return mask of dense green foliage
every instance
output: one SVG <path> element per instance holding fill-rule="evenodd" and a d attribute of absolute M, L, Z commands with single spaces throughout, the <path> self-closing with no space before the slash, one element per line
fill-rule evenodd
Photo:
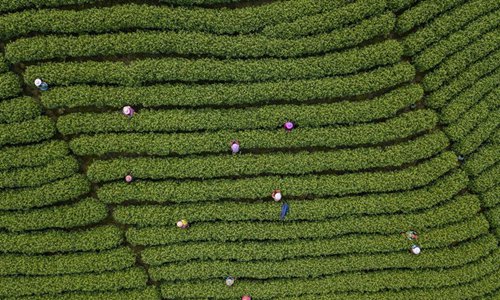
<path fill-rule="evenodd" d="M 53 161 L 42 167 L 36 167 L 19 169 L 11 171 L 4 171 L 0 172 L 0 188 L 14 188 L 23 187 L 38 186 L 60 179 L 66 178 L 74 174 L 78 169 L 78 162 L 72 157 L 64 157 L 64 158 Z"/>
<path fill-rule="evenodd" d="M 18 77 L 14 74 L 10 72 L 6 73 L 0 74 L 0 100 L 1 100 L 17 96 L 20 92 L 21 91 L 20 84 Z"/>
<path fill-rule="evenodd" d="M 343 26 L 357 22 L 366 18 L 383 12 L 386 7 L 387 0 L 360 0 L 350 4 L 346 5 L 337 9 L 309 16 L 305 16 L 293 22 L 282 22 L 276 25 L 264 28 L 263 34 L 270 37 L 279 38 L 295 38 L 328 32 Z"/>
<path fill-rule="evenodd" d="M 119 228 L 112 226 L 102 226 L 80 231 L 74 231 L 52 230 L 42 231 L 27 233 L 12 233 L 0 232 L 0 252 L 13 253 L 36 254 L 49 253 L 70 252 L 102 250 L 111 249 L 123 243 L 123 234 Z"/>
<path fill-rule="evenodd" d="M 0 17 L 0 38 L 6 40 L 34 33 L 100 33 L 136 29 L 149 29 L 197 31 L 203 31 L 221 34 L 248 33 L 260 30 L 266 26 L 293 21 L 298 18 L 331 10 L 339 7 L 345 1 L 339 0 L 289 0 L 256 7 L 250 7 L 236 10 L 218 9 L 199 9 L 195 10 L 179 7 L 127 4 L 101 8 L 94 8 L 83 10 L 31 10 L 10 14 Z"/>
<path fill-rule="evenodd" d="M 34 277 L 0 277 L 0 296 L 4 297 L 11 296 L 19 297 L 23 295 L 57 293 L 72 291 L 117 291 L 123 289 L 138 288 L 145 287 L 147 277 L 143 270 L 136 268 L 132 268 L 122 271 L 106 272 L 95 274 L 78 274 Z"/>
<path fill-rule="evenodd" d="M 398 17 L 395 30 L 399 33 L 404 33 L 421 24 L 429 21 L 441 13 L 450 9 L 465 2 L 465 0 L 423 0 L 413 7 L 405 11 Z"/>
<path fill-rule="evenodd" d="M 456 31 L 466 24 L 481 16 L 490 12 L 491 11 L 500 7 L 500 3 L 497 1 L 483 0 L 472 0 L 454 9 L 439 16 L 428 25 L 414 33 L 412 33 L 403 39 L 403 43 L 405 50 L 405 54 L 411 56 L 422 50 L 426 47 L 451 33 Z M 442 3 L 451 2 L 459 2 L 464 0 L 445 0 L 447 1 L 426 0 L 426 2 Z M 422 11 L 424 18 L 427 14 L 427 11 Z"/>
<path fill-rule="evenodd" d="M 354 193 L 381 192 L 388 192 L 419 187 L 428 184 L 449 171 L 457 164 L 455 154 L 448 152 L 444 153 L 423 163 L 402 170 L 386 172 L 368 172 L 352 173 L 341 175 L 326 175 L 322 176 L 306 175 L 299 177 L 281 177 L 272 176 L 234 180 L 225 179 L 200 181 L 185 181 L 180 183 L 173 181 L 162 181 L 158 182 L 140 181 L 132 184 L 120 183 L 105 184 L 98 190 L 98 197 L 106 203 L 120 203 L 128 200 L 166 202 L 194 202 L 228 199 L 234 191 L 238 191 L 238 198 L 243 199 L 264 199 L 276 188 L 280 188 L 286 196 L 302 196 L 311 195 L 315 196 L 344 195 Z"/>
<path fill-rule="evenodd" d="M 459 50 L 485 33 L 500 25 L 500 10 L 495 10 L 489 14 L 477 19 L 466 26 L 462 29 L 451 34 L 447 37 L 437 42 L 424 50 L 421 53 L 414 57 L 414 63 L 419 71 L 426 71 L 437 65 L 448 56 Z"/>
<path fill-rule="evenodd" d="M 291 210 L 286 220 L 320 220 L 358 214 L 372 215 L 414 211 L 432 207 L 440 204 L 450 199 L 466 186 L 467 182 L 466 176 L 461 171 L 436 180 L 436 184 L 410 191 L 379 194 L 369 194 L 365 196 L 353 196 L 334 198 L 314 198 L 314 201 L 290 200 L 286 201 L 291 205 Z M 121 223 L 140 226 L 167 225 L 173 224 L 181 217 L 189 217 L 191 221 L 210 221 L 223 220 L 227 221 L 258 220 L 272 220 L 276 218 L 279 205 L 269 205 L 268 203 L 221 202 L 217 203 L 185 203 L 167 206 L 161 205 L 135 206 L 116 206 L 112 216 Z M 144 214 L 149 217 L 144 219 Z"/>
<path fill-rule="evenodd" d="M 146 179 L 193 178 L 206 179 L 220 177 L 257 175 L 266 174 L 298 175 L 326 171 L 354 171 L 373 168 L 394 167 L 431 157 L 448 147 L 448 140 L 443 133 L 437 132 L 409 142 L 383 148 L 358 148 L 351 150 L 342 150 L 331 152 L 300 152 L 292 154 L 281 153 L 263 154 L 256 155 L 252 154 L 217 156 L 205 156 L 201 157 L 165 159 L 145 158 L 118 159 L 94 162 L 87 171 L 88 178 L 95 182 L 116 180 L 121 179 L 130 172 L 135 178 Z M 294 161 L 294 164 L 288 164 L 289 161 Z"/>
<path fill-rule="evenodd" d="M 73 204 L 45 208 L 35 209 L 26 211 L 4 212 L 0 212 L 0 228 L 5 228 L 11 231 L 33 230 L 49 228 L 68 228 L 95 223 L 103 219 L 107 216 L 107 210 L 104 204 L 94 199 L 86 199 Z"/>
<path fill-rule="evenodd" d="M 228 130 L 215 132 L 195 133 L 157 134 L 152 133 L 132 134 L 101 134 L 89 136 L 82 135 L 70 141 L 70 147 L 73 152 L 79 155 L 103 155 L 109 153 L 144 153 L 157 155 L 214 153 L 223 152 L 229 153 L 230 140 L 238 139 L 242 147 L 249 149 L 270 149 L 289 148 L 350 146 L 368 144 L 375 144 L 407 137 L 433 129 L 438 121 L 435 113 L 429 110 L 416 110 L 388 120 L 384 122 L 319 128 L 299 128 L 284 135 L 284 129 L 272 130 L 248 130 L 236 132 Z"/>
<path fill-rule="evenodd" d="M 40 115 L 41 110 L 39 104 L 33 99 L 29 97 L 21 97 L 13 99 L 5 100 L 0 102 L 0 123 L 9 123 L 20 122 L 32 119 Z"/>
<path fill-rule="evenodd" d="M 357 48 L 341 52 L 329 54 L 319 57 L 312 57 L 292 59 L 228 60 L 204 59 L 195 60 L 176 58 L 136 60 L 126 64 L 121 62 L 95 62 L 91 61 L 80 63 L 52 63 L 39 66 L 28 67 L 25 77 L 26 84 L 31 84 L 35 78 L 40 77 L 55 85 L 68 85 L 76 83 L 87 83 L 129 85 L 137 85 L 167 81 L 181 81 L 188 82 L 211 81 L 220 82 L 224 81 L 243 82 L 301 79 L 309 79 L 348 74 L 367 69 L 398 62 L 402 52 L 402 48 L 398 42 L 393 40 L 390 40 L 358 49 Z"/>
<path fill-rule="evenodd" d="M 497 299 L 500 291 L 500 127 L 500 30 L 500 2 L 488 0 L 73 0 L 5 0 L 0 3 L 0 269 L 0 299 L 15 300 L 239 299 L 248 294 L 254 299 L 301 300 Z M 237 278 L 232 288 L 223 284 L 227 275 Z M 420 245 L 421 255 L 410 255 L 412 244 Z M 417 231 L 418 239 L 412 242 L 409 230 Z M 125 105 L 134 109 L 127 117 Z M 275 199 L 278 188 L 284 199 Z"/>
<path fill-rule="evenodd" d="M 36 167 L 45 165 L 57 159 L 60 159 L 66 156 L 69 152 L 67 144 L 62 141 L 51 141 L 28 146 L 22 146 L 4 147 L 0 153 L 0 170 L 23 167 Z"/>
<path fill-rule="evenodd" d="M 21 209 L 44 206 L 74 199 L 90 191 L 90 185 L 86 177 L 79 175 L 74 175 L 74 176 L 64 179 L 56 181 L 34 188 L 15 189 L 2 191 L 0 193 L 0 197 L 3 201 L 0 201 L 0 209 L 2 210 Z"/>
<path fill-rule="evenodd" d="M 18 123 L 6 124 L 0 124 L 0 146 L 26 143 L 35 142 L 39 142 L 47 139 L 53 136 L 56 130 L 55 125 L 49 117 L 43 116 L 34 119 Z"/>
<path fill-rule="evenodd" d="M 98 252 L 87 252 L 72 254 L 59 254 L 51 256 L 35 256 L 7 254 L 0 255 L 0 275 L 14 275 L 18 274 L 35 275 L 44 275 L 67 274 L 92 272 L 96 273 L 105 271 L 118 270 L 124 269 L 132 266 L 135 261 L 135 257 L 132 252 L 128 247 L 123 247 L 113 250 L 104 251 Z"/>
<path fill-rule="evenodd" d="M 59 116 L 57 124 L 58 131 L 66 135 L 82 133 L 138 132 L 165 132 L 230 129 L 235 130 L 267 128 L 271 129 L 276 128 L 290 119 L 304 127 L 315 127 L 336 124 L 345 124 L 357 122 L 363 122 L 392 117 L 405 108 L 421 99 L 424 90 L 418 85 L 407 85 L 375 98 L 362 101 L 345 101 L 321 104 L 301 105 L 288 104 L 251 107 L 240 109 L 200 109 L 195 111 L 188 109 L 157 110 L 153 109 L 141 109 L 132 119 L 126 118 L 116 112 L 106 113 L 75 113 Z"/>
<path fill-rule="evenodd" d="M 225 36 L 194 32 L 183 32 L 141 31 L 126 33 L 94 35 L 64 36 L 47 36 L 19 39 L 5 46 L 5 56 L 11 63 L 68 57 L 81 57 L 138 54 L 146 53 L 154 54 L 209 55 L 217 57 L 226 57 L 256 58 L 264 56 L 269 57 L 294 57 L 321 53 L 356 45 L 374 37 L 388 34 L 394 25 L 395 17 L 392 13 L 386 13 L 363 21 L 353 27 L 342 28 L 333 32 L 296 40 L 282 39 L 275 39 L 257 35 L 249 35 Z M 191 43 L 194 39 L 197 43 Z"/>
<path fill-rule="evenodd" d="M 408 244 L 397 236 L 390 234 L 386 235 L 374 233 L 368 234 L 358 234 L 346 235 L 333 238 L 308 240 L 292 239 L 294 240 L 227 242 L 223 243 L 213 242 L 192 242 L 188 244 L 191 251 L 185 251 L 185 244 L 175 244 L 151 247 L 146 248 L 143 252 L 142 257 L 145 262 L 153 266 L 167 263 L 202 260 L 202 261 L 221 260 L 246 261 L 273 260 L 277 261 L 297 257 L 315 257 L 319 256 L 362 253 L 384 253 L 388 252 L 406 250 Z M 482 216 L 440 228 L 427 230 L 424 236 L 421 236 L 419 242 L 429 249 L 447 246 L 454 242 L 467 240 L 488 233 L 488 221 Z"/>
<path fill-rule="evenodd" d="M 225 105 L 260 104 L 268 102 L 272 99 L 290 102 L 294 101 L 298 103 L 316 99 L 323 99 L 356 96 L 374 92 L 383 89 L 389 88 L 401 83 L 410 81 L 416 72 L 409 63 L 400 63 L 395 65 L 379 68 L 375 70 L 346 76 L 330 77 L 319 79 L 283 81 L 256 83 L 219 83 L 204 85 L 180 84 L 169 84 L 138 87 L 116 87 L 77 85 L 65 88 L 55 88 L 42 96 L 41 102 L 48 108 L 93 106 L 104 106 L 119 107 L 125 105 L 141 105 L 146 107 L 163 106 L 186 106 L 191 107 L 211 105 Z"/>

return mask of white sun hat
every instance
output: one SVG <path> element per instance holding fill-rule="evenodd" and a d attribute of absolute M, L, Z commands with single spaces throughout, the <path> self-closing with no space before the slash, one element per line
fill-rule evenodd
<path fill-rule="evenodd" d="M 35 86 L 39 87 L 42 83 L 42 80 L 39 78 L 35 79 L 34 82 Z"/>
<path fill-rule="evenodd" d="M 280 201 L 282 199 L 282 195 L 281 192 L 278 192 L 274 194 L 274 200 L 276 201 Z"/>
<path fill-rule="evenodd" d="M 413 245 L 411 249 L 412 253 L 417 255 L 420 254 L 421 250 L 420 247 L 419 247 L 415 245 Z"/>

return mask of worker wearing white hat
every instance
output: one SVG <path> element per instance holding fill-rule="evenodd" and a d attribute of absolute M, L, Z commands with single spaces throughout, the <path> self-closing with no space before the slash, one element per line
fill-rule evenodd
<path fill-rule="evenodd" d="M 410 250 L 412 254 L 413 254 L 417 255 L 421 253 L 421 250 L 419 246 L 414 244 L 415 245 L 412 245 Z"/>
<path fill-rule="evenodd" d="M 187 220 L 183 219 L 181 220 L 180 220 L 176 223 L 177 227 L 182 228 L 180 229 L 185 229 L 189 227 L 189 224 Z"/>
<path fill-rule="evenodd" d="M 48 84 L 40 79 L 41 78 L 36 78 L 38 79 L 35 79 L 34 83 L 36 87 L 42 91 L 44 91 L 48 90 Z"/>
<path fill-rule="evenodd" d="M 281 201 L 282 197 L 281 191 L 279 189 L 275 189 L 277 190 L 274 190 L 272 194 L 272 198 L 277 202 Z"/>

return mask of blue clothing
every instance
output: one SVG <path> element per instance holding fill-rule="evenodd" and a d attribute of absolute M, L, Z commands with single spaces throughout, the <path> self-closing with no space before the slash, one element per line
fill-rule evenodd
<path fill-rule="evenodd" d="M 283 203 L 282 205 L 280 217 L 280 220 L 284 220 L 289 210 L 289 205 L 287 203 Z"/>
<path fill-rule="evenodd" d="M 43 81 L 39 88 L 41 91 L 44 91 L 48 90 L 48 84 L 44 82 Z"/>

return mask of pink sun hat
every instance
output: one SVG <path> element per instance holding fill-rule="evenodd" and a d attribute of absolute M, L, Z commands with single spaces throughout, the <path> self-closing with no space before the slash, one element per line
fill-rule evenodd
<path fill-rule="evenodd" d="M 284 128 L 288 131 L 291 131 L 294 127 L 294 123 L 290 121 L 288 121 L 284 124 Z"/>
<path fill-rule="evenodd" d="M 134 112 L 134 109 L 130 106 L 124 106 L 122 110 L 122 113 L 125 115 L 129 116 L 133 116 Z"/>
<path fill-rule="evenodd" d="M 251 297 L 248 295 L 244 295 L 244 297 L 243 295 L 241 299 L 244 300 L 251 300 Z"/>
<path fill-rule="evenodd" d="M 126 175 L 125 177 L 125 181 L 128 183 L 132 182 L 133 178 L 131 175 Z"/>

